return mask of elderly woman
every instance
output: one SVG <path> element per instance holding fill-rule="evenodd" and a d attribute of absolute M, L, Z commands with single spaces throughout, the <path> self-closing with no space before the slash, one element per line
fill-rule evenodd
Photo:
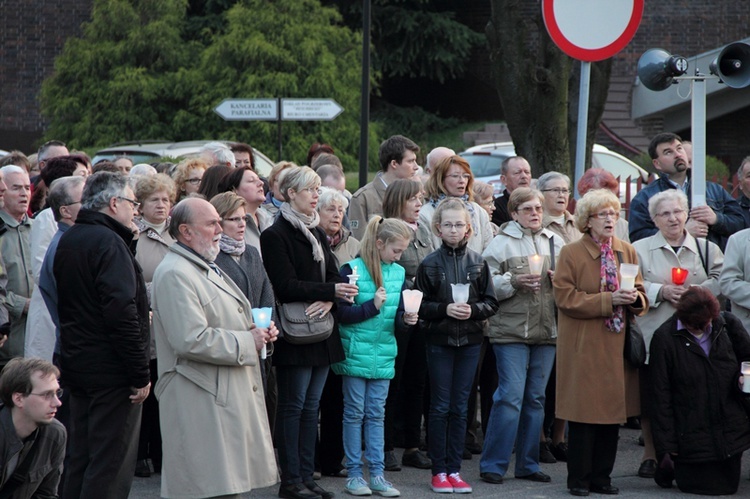
<path fill-rule="evenodd" d="M 180 200 L 191 194 L 197 193 L 200 187 L 203 175 L 209 166 L 204 160 L 197 158 L 186 159 L 177 164 L 172 175 Z"/>
<path fill-rule="evenodd" d="M 279 188 L 281 177 L 283 172 L 291 167 L 296 166 L 295 163 L 287 161 L 281 161 L 273 167 L 268 177 L 269 190 L 266 196 L 264 207 L 267 211 L 275 216 L 283 203 L 283 197 Z"/>
<path fill-rule="evenodd" d="M 497 208 L 494 203 L 494 188 L 488 183 L 480 181 L 474 181 L 473 188 L 475 202 L 487 212 L 491 220 L 494 212 Z M 492 222 L 490 222 L 493 232 L 493 236 L 496 236 L 499 232 L 499 227 Z"/>
<path fill-rule="evenodd" d="M 320 219 L 316 209 L 319 198 L 320 177 L 309 167 L 291 167 L 281 180 L 280 189 L 285 201 L 282 205 L 275 223 L 261 234 L 261 245 L 264 263 L 279 304 L 303 302 L 307 305 L 305 311 L 308 316 L 318 315 L 323 317 L 330 312 L 336 298 L 351 301 L 357 290 L 356 285 L 344 283 L 339 274 L 335 257 L 331 251 L 324 232 L 319 226 Z M 329 498 L 333 495 L 323 490 L 313 481 L 315 444 L 317 432 L 319 401 L 328 373 L 330 364 L 344 360 L 344 353 L 336 326 L 327 339 L 309 344 L 290 343 L 284 336 L 276 343 L 274 357 L 279 395 L 276 437 L 281 473 L 280 497 L 302 499 L 317 495 Z"/>
<path fill-rule="evenodd" d="M 155 270 L 169 250 L 174 240 L 169 234 L 169 215 L 176 192 L 176 187 L 171 178 L 163 174 L 144 176 L 137 179 L 134 190 L 136 198 L 140 204 L 139 215 L 133 221 L 139 232 L 136 249 L 136 259 L 143 269 L 143 276 L 150 296 L 151 284 Z M 154 471 L 160 473 L 162 461 L 162 451 L 158 403 L 152 390 L 143 405 L 137 462 L 135 476 L 150 476 L 151 471 L 147 459 L 151 459 Z M 154 340 L 152 331 L 150 354 L 151 358 L 150 368 L 152 387 L 157 383 L 157 370 Z"/>
<path fill-rule="evenodd" d="M 470 214 L 472 231 L 468 244 L 468 248 L 481 254 L 488 245 L 494 236 L 487 211 L 479 206 L 474 200 L 473 186 L 474 178 L 468 163 L 464 158 L 454 155 L 441 160 L 432 171 L 425 187 L 426 193 L 426 201 L 419 214 L 420 221 L 427 226 L 431 226 L 432 216 L 438 204 L 447 197 L 455 197 L 463 200 L 466 207 Z M 436 248 L 440 247 L 443 242 L 435 235 L 433 241 Z"/>
<path fill-rule="evenodd" d="M 251 168 L 236 168 L 221 179 L 219 186 L 220 192 L 232 192 L 243 198 L 246 202 L 245 206 L 247 227 L 244 233 L 245 242 L 260 251 L 260 233 L 272 225 L 274 216 L 261 207 L 265 200 L 264 184 L 261 178 Z"/>
<path fill-rule="evenodd" d="M 489 338 L 495 356 L 498 375 L 498 386 L 494 394 L 480 466 L 482 480 L 492 483 L 500 483 L 508 469 L 511 455 L 515 446 L 515 477 L 540 482 L 550 482 L 550 477 L 541 471 L 539 465 L 539 443 L 544 417 L 545 391 L 554 361 L 557 332 L 552 286 L 554 261 L 563 245 L 563 239 L 543 227 L 543 193 L 529 188 L 521 187 L 514 190 L 509 199 L 508 208 L 513 220 L 503 225 L 483 254 L 492 272 L 496 296 L 500 304 L 497 314 L 490 319 Z M 540 269 L 530 268 L 537 259 L 541 265 Z"/>
<path fill-rule="evenodd" d="M 682 294 L 692 285 L 703 286 L 715 296 L 720 296 L 719 278 L 724 260 L 720 247 L 704 239 L 696 239 L 684 229 L 689 210 L 687 196 L 681 190 L 671 189 L 657 194 L 649 200 L 649 215 L 660 232 L 634 243 L 650 307 L 647 314 L 638 318 L 648 350 L 654 331 L 673 314 Z M 640 369 L 641 407 L 641 420 L 645 447 L 638 475 L 647 478 L 654 477 L 657 465 L 649 418 L 653 417 L 653 385 L 649 361 Z M 673 269 L 682 269 L 685 275 L 684 282 L 674 282 Z"/>
<path fill-rule="evenodd" d="M 351 236 L 351 232 L 342 224 L 349 202 L 343 194 L 337 190 L 322 186 L 317 208 L 320 219 L 320 227 L 325 231 L 328 242 L 337 259 L 339 265 L 349 261 L 355 258 L 359 252 L 360 244 L 358 240 Z"/>
<path fill-rule="evenodd" d="M 426 360 L 426 346 L 424 334 L 415 333 L 407 334 L 403 331 L 396 330 L 396 337 L 398 350 L 395 367 L 395 376 L 391 381 L 386 405 L 385 424 L 385 462 L 387 471 L 398 471 L 400 467 L 394 452 L 396 414 L 401 416 L 404 453 L 401 461 L 401 465 L 430 470 L 432 463 L 425 453 L 419 450 L 427 367 Z M 400 179 L 389 183 L 383 198 L 383 217 L 388 218 L 397 218 L 407 223 L 414 231 L 415 236 L 402 254 L 399 264 L 405 269 L 405 282 L 408 289 L 413 287 L 418 266 L 425 257 L 434 251 L 432 232 L 428 224 L 420 223 L 419 216 L 423 203 L 421 183 L 410 179 Z"/>
<path fill-rule="evenodd" d="M 654 389 L 653 433 L 657 454 L 671 457 L 674 464 L 674 479 L 682 492 L 706 495 L 722 495 L 733 494 L 737 491 L 740 478 L 742 453 L 750 447 L 750 424 L 742 402 L 743 394 L 738 383 L 741 361 L 750 361 L 750 339 L 740 320 L 729 312 L 720 312 L 719 303 L 708 288 L 701 286 L 691 286 L 682 294 L 676 306 L 676 313 L 657 329 L 652 339 L 650 362 Z M 672 476 L 666 476 L 656 483 L 670 488 Z"/>
<path fill-rule="evenodd" d="M 589 168 L 584 174 L 579 181 L 577 186 L 580 196 L 584 196 L 589 191 L 595 189 L 606 189 L 613 193 L 619 200 L 619 192 L 620 186 L 617 180 L 612 173 L 601 168 Z M 628 223 L 624 218 L 619 218 L 615 230 L 615 234 L 618 239 L 626 242 L 630 242 L 629 236 Z"/>
<path fill-rule="evenodd" d="M 619 271 L 620 263 L 638 264 L 635 248 L 615 237 L 615 229 L 620 211 L 619 199 L 607 189 L 591 190 L 578 201 L 575 214 L 577 227 L 584 234 L 582 238 L 562 247 L 553 284 L 558 313 L 556 416 L 569 422 L 568 465 L 567 485 L 573 495 L 585 496 L 590 492 L 616 494 L 619 490 L 611 484 L 611 474 L 616 456 L 619 425 L 640 412 L 637 369 L 627 364 L 623 355 L 627 320 L 630 314 L 643 315 L 649 307 L 640 273 L 636 276 L 634 289 L 622 289 Z"/>
<path fill-rule="evenodd" d="M 566 244 L 581 238 L 582 234 L 575 225 L 575 218 L 567 209 L 570 196 L 570 180 L 568 176 L 558 172 L 547 172 L 538 178 L 536 187 L 544 196 L 543 204 L 544 208 L 543 227 L 560 236 Z"/>

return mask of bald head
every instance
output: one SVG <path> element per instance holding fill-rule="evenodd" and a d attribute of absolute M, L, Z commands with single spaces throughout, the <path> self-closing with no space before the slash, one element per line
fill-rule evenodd
<path fill-rule="evenodd" d="M 433 149 L 429 152 L 426 158 L 425 172 L 430 173 L 439 162 L 444 159 L 453 156 L 457 154 L 451 149 L 446 147 L 441 146 Z"/>

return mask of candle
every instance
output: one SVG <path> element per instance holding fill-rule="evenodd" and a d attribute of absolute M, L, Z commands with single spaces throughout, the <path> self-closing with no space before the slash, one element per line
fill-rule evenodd
<path fill-rule="evenodd" d="M 638 265 L 632 264 L 622 263 L 620 267 L 621 279 L 620 284 L 620 288 L 624 290 L 629 290 L 635 287 L 634 283 L 639 269 Z"/>
<path fill-rule="evenodd" d="M 359 278 L 358 269 L 356 265 L 354 265 L 352 273 L 348 275 L 349 280 L 349 284 L 351 284 L 356 285 L 357 281 Z"/>
<path fill-rule="evenodd" d="M 258 308 L 253 308 L 252 311 L 253 320 L 256 327 L 261 328 L 269 328 L 271 320 L 272 312 L 272 307 L 260 307 Z M 265 344 L 260 351 L 260 359 L 267 359 L 267 349 Z"/>
<path fill-rule="evenodd" d="M 468 302 L 469 296 L 470 284 L 451 284 L 452 290 L 452 295 L 454 303 L 460 303 L 464 304 Z"/>
<path fill-rule="evenodd" d="M 683 268 L 672 268 L 672 282 L 676 285 L 680 286 L 684 284 L 687 278 L 688 274 L 688 270 Z"/>
<path fill-rule="evenodd" d="M 530 274 L 540 275 L 542 270 L 543 264 L 543 258 L 540 254 L 536 254 L 528 256 L 529 264 Z"/>
<path fill-rule="evenodd" d="M 750 393 L 750 362 L 742 362 L 741 367 L 741 371 L 743 378 L 743 392 Z"/>
<path fill-rule="evenodd" d="M 418 290 L 404 290 L 403 293 L 404 306 L 405 312 L 410 313 L 418 313 L 421 302 L 423 297 L 423 293 Z"/>

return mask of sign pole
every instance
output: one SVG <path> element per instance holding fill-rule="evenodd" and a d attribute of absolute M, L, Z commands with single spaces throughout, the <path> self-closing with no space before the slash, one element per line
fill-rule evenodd
<path fill-rule="evenodd" d="M 692 97 L 691 106 L 692 124 L 691 122 L 692 132 L 691 136 L 693 144 L 692 174 L 690 180 L 691 194 L 691 207 L 706 205 L 706 146 L 705 142 L 706 138 L 706 79 L 700 75 L 696 75 L 697 77 L 691 80 L 692 84 Z"/>
<path fill-rule="evenodd" d="M 363 187 L 367 183 L 368 163 L 369 110 L 370 101 L 369 96 L 370 88 L 369 84 L 370 76 L 370 58 L 371 0 L 363 0 L 362 64 L 361 85 L 361 104 L 359 162 L 359 188 Z"/>
<path fill-rule="evenodd" d="M 587 129 L 589 102 L 590 85 L 591 63 L 587 61 L 581 61 L 581 67 L 579 97 L 577 133 L 575 167 L 575 173 L 573 181 L 575 199 L 579 199 L 580 195 L 577 184 L 584 174 L 587 142 Z"/>
<path fill-rule="evenodd" d="M 281 110 L 282 102 L 282 98 L 277 98 L 278 107 L 279 111 L 277 118 L 277 139 L 278 151 L 277 160 L 278 162 L 282 161 L 282 108 Z"/>

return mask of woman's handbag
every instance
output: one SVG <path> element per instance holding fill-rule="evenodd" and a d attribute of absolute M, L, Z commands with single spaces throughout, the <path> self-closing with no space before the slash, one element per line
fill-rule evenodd
<path fill-rule="evenodd" d="M 309 307 L 312 302 L 293 302 L 282 304 L 280 318 L 282 329 L 284 339 L 291 344 L 302 345 L 319 342 L 326 340 L 332 333 L 334 325 L 334 320 L 331 312 L 327 313 L 323 316 L 315 315 L 311 317 L 305 314 L 305 310 Z"/>
<path fill-rule="evenodd" d="M 640 367 L 645 364 L 646 356 L 646 349 L 644 337 L 641 329 L 634 316 L 628 312 L 627 315 L 625 332 L 624 357 L 633 367 Z"/>

